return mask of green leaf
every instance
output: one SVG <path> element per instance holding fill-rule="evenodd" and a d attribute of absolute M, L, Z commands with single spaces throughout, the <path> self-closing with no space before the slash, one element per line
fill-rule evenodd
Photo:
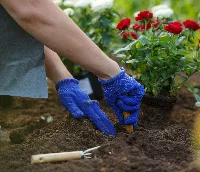
<path fill-rule="evenodd" d="M 165 42 L 160 42 L 160 45 L 165 48 L 170 48 L 170 44 Z"/>
<path fill-rule="evenodd" d="M 178 50 L 173 50 L 171 51 L 175 54 L 185 55 L 189 53 L 185 50 L 183 49 L 182 49 Z"/>
<path fill-rule="evenodd" d="M 119 49 L 112 54 L 118 54 L 120 52 L 125 51 L 129 51 L 132 47 L 134 45 L 139 41 L 137 40 L 134 41 L 130 43 L 130 44 L 123 48 Z"/>
<path fill-rule="evenodd" d="M 186 86 L 192 90 L 194 89 L 194 87 L 192 83 L 188 83 L 190 84 L 186 84 L 188 85 Z"/>
<path fill-rule="evenodd" d="M 197 102 L 200 102 L 200 96 L 198 94 L 194 94 L 195 99 L 196 97 Z"/>
<path fill-rule="evenodd" d="M 186 61 L 186 57 L 182 57 L 180 60 L 181 62 L 185 62 Z"/>
<path fill-rule="evenodd" d="M 124 54 L 117 54 L 116 57 L 119 58 L 126 58 L 126 55 Z"/>
<path fill-rule="evenodd" d="M 144 52 L 148 50 L 148 48 L 146 47 L 142 48 L 137 48 L 137 51 L 142 52 Z"/>
<path fill-rule="evenodd" d="M 111 41 L 111 36 L 106 33 L 102 32 L 101 35 L 104 42 L 105 40 L 106 45 L 109 45 Z"/>
<path fill-rule="evenodd" d="M 199 89 L 198 88 L 194 88 L 193 91 L 193 93 L 197 94 L 199 91 Z"/>
<path fill-rule="evenodd" d="M 45 120 L 45 117 L 43 116 L 39 117 L 43 120 Z"/>
<path fill-rule="evenodd" d="M 153 61 L 157 61 L 158 60 L 158 56 L 153 56 L 149 58 Z"/>
<path fill-rule="evenodd" d="M 161 74 L 163 79 L 166 79 L 167 78 L 167 74 L 165 73 L 163 73 Z"/>
<path fill-rule="evenodd" d="M 169 81 L 165 81 L 163 85 L 166 86 L 170 85 L 169 84 Z"/>
<path fill-rule="evenodd" d="M 103 27 L 107 27 L 111 25 L 110 24 L 109 20 L 107 20 L 104 16 L 102 19 L 102 23 Z"/>
<path fill-rule="evenodd" d="M 130 64 L 137 63 L 138 63 L 138 60 L 134 59 L 132 59 L 125 62 L 128 63 L 132 63 Z"/>
<path fill-rule="evenodd" d="M 52 123 L 53 121 L 53 117 L 52 116 L 48 116 L 47 119 L 47 123 Z"/>
<path fill-rule="evenodd" d="M 170 39 L 169 35 L 165 35 L 160 37 L 159 38 L 160 43 L 161 42 L 166 42 L 164 43 L 170 42 Z"/>
<path fill-rule="evenodd" d="M 197 101 L 195 104 L 196 107 L 200 107 L 200 102 Z"/>
<path fill-rule="evenodd" d="M 176 46 L 177 46 L 181 45 L 186 38 L 185 36 L 181 36 L 176 42 Z"/>
<path fill-rule="evenodd" d="M 142 81 L 147 80 L 148 82 L 149 78 L 147 76 L 143 75 L 141 75 L 141 80 L 144 80 Z"/>
<path fill-rule="evenodd" d="M 150 44 L 148 40 L 145 36 L 142 35 L 139 39 L 139 42 L 144 46 Z"/>

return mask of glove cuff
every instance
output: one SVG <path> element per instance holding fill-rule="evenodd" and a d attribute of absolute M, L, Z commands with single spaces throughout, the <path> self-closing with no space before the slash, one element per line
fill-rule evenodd
<path fill-rule="evenodd" d="M 124 78 L 126 73 L 125 74 L 125 69 L 122 67 L 120 67 L 121 71 L 119 74 L 114 77 L 107 80 L 104 80 L 98 79 L 100 83 L 104 86 L 112 84 L 117 80 Z"/>
<path fill-rule="evenodd" d="M 70 79 L 65 79 L 61 80 L 58 82 L 57 82 L 55 86 L 57 91 L 58 91 L 59 88 L 65 85 L 69 85 L 67 86 L 72 85 L 78 85 L 79 84 L 78 80 L 73 78 L 68 78 Z"/>
<path fill-rule="evenodd" d="M 144 91 L 144 90 L 143 86 L 139 83 L 132 77 L 131 77 L 125 73 L 125 69 L 122 67 L 120 67 L 121 71 L 119 74 L 112 78 L 108 80 L 100 80 L 99 78 L 99 82 L 103 85 L 104 90 L 104 94 L 105 96 L 110 94 L 112 92 L 114 94 L 122 94 L 127 93 L 132 90 L 136 91 L 133 93 L 136 95 L 142 95 Z"/>

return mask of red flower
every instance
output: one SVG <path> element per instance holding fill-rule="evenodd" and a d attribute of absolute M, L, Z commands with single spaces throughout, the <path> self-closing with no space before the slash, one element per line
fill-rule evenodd
<path fill-rule="evenodd" d="M 141 11 L 135 18 L 136 21 L 141 21 L 147 19 L 149 19 L 153 17 L 153 13 L 149 12 L 151 11 L 146 10 L 145 11 Z"/>
<path fill-rule="evenodd" d="M 136 34 L 134 32 L 130 32 L 130 35 L 135 39 L 137 39 L 138 38 Z"/>
<path fill-rule="evenodd" d="M 123 39 L 126 39 L 129 34 L 129 32 L 125 32 L 121 35 Z"/>
<path fill-rule="evenodd" d="M 135 39 L 137 39 L 137 35 L 133 32 L 124 32 L 122 35 L 123 40 L 124 39 L 128 39 L 127 38 L 129 35 L 133 37 Z"/>
<path fill-rule="evenodd" d="M 126 29 L 130 26 L 131 20 L 132 19 L 126 18 L 122 20 L 118 23 L 118 24 L 116 28 L 120 30 L 122 30 Z"/>
<path fill-rule="evenodd" d="M 151 23 L 154 27 L 154 28 L 158 29 L 159 24 L 160 22 L 158 18 L 154 21 L 151 21 Z"/>
<path fill-rule="evenodd" d="M 133 30 L 142 32 L 143 31 L 145 30 L 145 24 L 139 24 L 137 23 L 133 25 L 132 28 Z M 151 23 L 149 22 L 150 23 L 146 23 L 146 30 L 150 29 L 151 27 Z"/>
<path fill-rule="evenodd" d="M 198 23 L 196 21 L 192 20 L 187 20 L 183 22 L 183 24 L 185 27 L 186 28 L 190 29 L 194 31 L 198 30 L 199 28 L 200 30 L 200 27 Z"/>
<path fill-rule="evenodd" d="M 172 22 L 163 28 L 165 29 L 165 30 L 169 32 L 174 34 L 178 34 L 182 32 L 182 24 L 179 22 Z"/>
<path fill-rule="evenodd" d="M 199 45 L 200 43 L 200 39 L 198 39 Z"/>
<path fill-rule="evenodd" d="M 137 23 L 135 23 L 134 25 L 133 23 L 132 29 L 136 31 L 139 31 L 141 27 L 141 25 Z"/>

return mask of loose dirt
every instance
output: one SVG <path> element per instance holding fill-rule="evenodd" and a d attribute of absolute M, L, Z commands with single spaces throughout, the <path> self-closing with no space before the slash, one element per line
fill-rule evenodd
<path fill-rule="evenodd" d="M 55 91 L 50 90 L 48 99 L 39 99 L 15 98 L 15 102 L 13 107 L 5 109 L 0 109 L 0 125 L 2 126 L 3 136 L 0 137 L 0 172 L 7 172 L 74 172 L 107 172 L 114 171 L 118 172 L 129 171 L 131 172 L 136 171 L 140 172 L 145 171 L 162 172 L 171 171 L 198 171 L 193 162 L 195 150 L 192 144 L 191 132 L 195 118 L 200 112 L 191 104 L 195 101 L 189 93 L 181 95 L 173 111 L 170 125 L 155 129 L 147 129 L 140 127 L 131 134 L 126 133 L 123 126 L 116 124 L 117 120 L 109 106 L 104 101 L 101 101 L 101 107 L 114 123 L 118 133 L 117 137 L 106 136 L 96 130 L 88 119 L 76 120 L 71 117 L 60 104 L 57 98 Z M 100 149 L 94 152 L 93 159 L 80 160 L 57 163 L 51 163 L 31 165 L 30 161 L 31 155 L 45 153 L 54 153 L 69 151 L 85 150 L 100 145 Z M 53 123 L 48 124 L 41 122 L 40 117 L 51 115 L 54 119 Z M 15 144 L 10 142 L 9 137 L 15 142 L 15 137 L 20 135 L 23 139 L 16 141 L 20 144 Z M 190 103 L 186 102 L 190 99 Z"/>

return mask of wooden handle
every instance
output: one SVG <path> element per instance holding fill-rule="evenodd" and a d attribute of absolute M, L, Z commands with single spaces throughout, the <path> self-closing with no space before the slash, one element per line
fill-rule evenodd
<path fill-rule="evenodd" d="M 82 159 L 82 153 L 84 152 L 80 151 L 76 151 L 74 152 L 70 152 L 54 153 L 47 154 L 33 155 L 31 158 L 31 164 L 52 162 L 66 161 L 69 160 L 78 160 Z"/>
<path fill-rule="evenodd" d="M 133 133 L 133 125 L 125 125 L 126 132 L 131 133 Z M 124 119 L 125 119 L 130 116 L 130 113 L 128 112 L 123 112 Z"/>

